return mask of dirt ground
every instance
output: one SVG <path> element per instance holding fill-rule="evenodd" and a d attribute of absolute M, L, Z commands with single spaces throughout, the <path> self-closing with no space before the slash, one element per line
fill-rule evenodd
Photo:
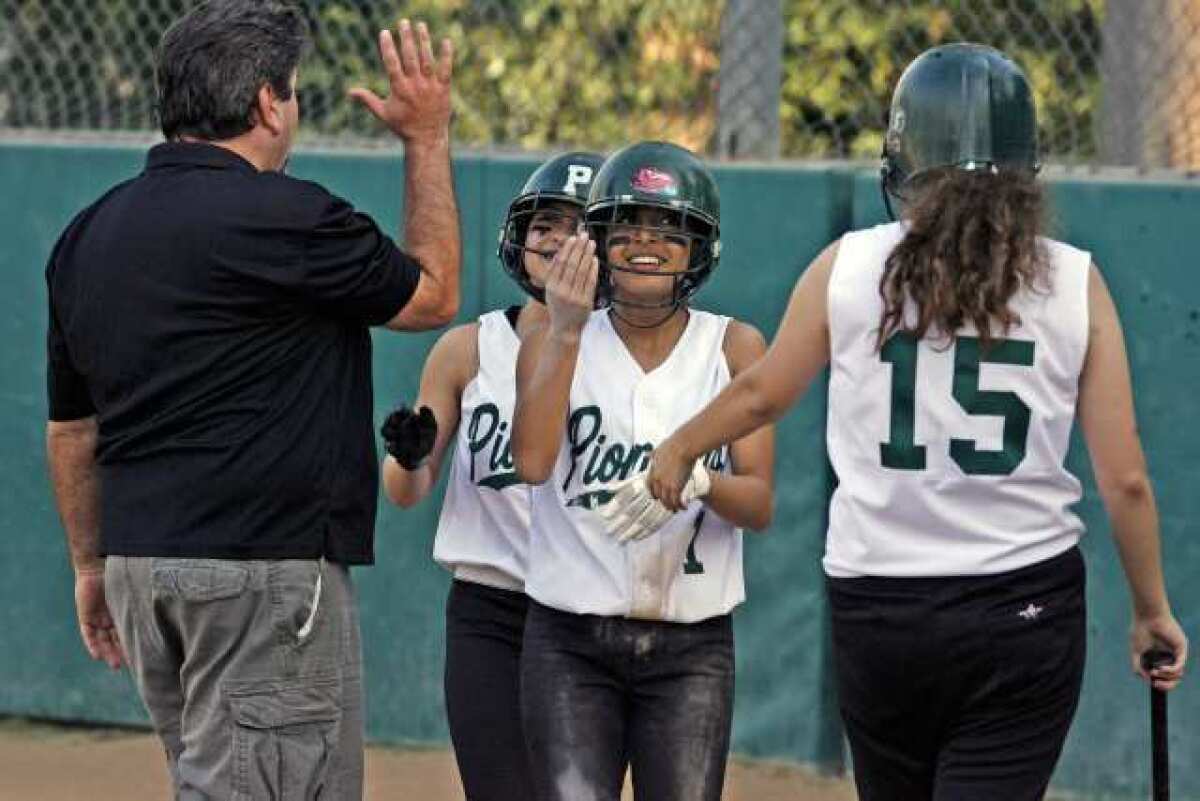
<path fill-rule="evenodd" d="M 0 719 L 0 801 L 152 801 L 169 799 L 167 774 L 156 739 L 148 733 L 115 729 L 88 729 Z M 421 750 L 369 747 L 366 759 L 366 801 L 461 801 L 462 793 L 452 755 L 446 750 Z M 854 801 L 855 794 L 849 782 L 817 776 L 791 765 L 733 760 L 727 777 L 724 801 Z"/>

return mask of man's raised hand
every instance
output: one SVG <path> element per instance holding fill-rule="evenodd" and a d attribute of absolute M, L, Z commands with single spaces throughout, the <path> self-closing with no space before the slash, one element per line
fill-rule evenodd
<path fill-rule="evenodd" d="M 427 25 L 419 21 L 414 30 L 409 20 L 405 19 L 399 23 L 399 48 L 388 29 L 379 33 L 380 56 L 389 81 L 389 96 L 384 100 L 367 88 L 358 87 L 350 90 L 349 94 L 361 102 L 397 136 L 407 144 L 447 139 L 451 112 L 450 94 L 453 56 L 453 46 L 449 39 L 442 39 L 440 56 L 435 60 Z"/>

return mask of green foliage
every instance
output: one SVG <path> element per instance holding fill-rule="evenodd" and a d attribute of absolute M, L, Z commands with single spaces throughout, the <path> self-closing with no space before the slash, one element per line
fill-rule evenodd
<path fill-rule="evenodd" d="M 565 143 L 603 150 L 637 138 L 666 138 L 704 149 L 713 126 L 721 4 L 683 0 L 515 0 L 484 2 L 457 0 L 414 0 L 403 7 L 407 16 L 427 21 L 435 37 L 447 36 L 455 43 L 455 134 L 457 141 L 474 146 L 511 146 L 541 150 Z M 318 127 L 327 134 L 348 128 L 366 133 L 372 128 L 359 114 L 348 118 L 332 109 L 332 99 L 351 84 L 363 82 L 380 92 L 386 90 L 376 56 L 358 50 L 323 51 L 333 58 L 305 67 L 301 83 L 306 96 L 315 89 L 330 103 L 331 114 L 323 115 Z M 396 20 L 376 17 L 366 26 L 363 15 L 347 3 L 321 3 L 318 34 L 320 41 L 374 41 L 378 29 Z"/>
<path fill-rule="evenodd" d="M 706 149 L 715 129 L 715 96 L 720 54 L 720 3 L 688 0 L 413 0 L 405 13 L 428 21 L 436 35 L 447 35 L 456 43 L 456 139 L 464 144 L 540 149 L 568 145 L 605 149 L 642 137 L 667 138 L 700 150 Z M 978 40 L 1006 51 L 1027 69 L 1038 100 L 1044 150 L 1079 160 L 1095 155 L 1093 128 L 1099 93 L 1100 0 L 786 0 L 781 121 L 783 155 L 793 157 L 871 158 L 879 153 L 891 89 L 906 64 L 923 49 L 949 41 Z M 337 52 L 332 60 L 305 70 L 304 87 L 319 85 L 330 92 L 350 80 L 367 80 L 381 90 L 375 62 L 358 50 Z M 370 39 L 361 13 L 348 3 L 324 3 L 320 15 L 323 40 Z M 318 127 L 329 134 L 348 129 L 370 132 L 370 121 L 331 107 Z M 376 19 L 375 28 L 394 20 Z"/>
<path fill-rule="evenodd" d="M 572 146 L 608 150 L 635 139 L 662 138 L 707 151 L 714 135 L 723 2 L 714 0 L 317 0 L 295 0 L 304 7 L 315 34 L 315 51 L 301 68 L 301 104 L 306 136 L 382 136 L 378 123 L 345 95 L 356 84 L 386 91 L 375 45 L 379 29 L 396 24 L 398 12 L 427 21 L 436 37 L 447 36 L 455 43 L 455 136 L 460 145 L 540 150 Z M 1038 100 L 1044 151 L 1082 161 L 1095 155 L 1094 128 L 1100 88 L 1097 62 L 1103 0 L 784 0 L 784 61 L 781 109 L 782 151 L 788 157 L 873 157 L 879 152 L 889 93 L 904 66 L 924 48 L 952 40 L 982 41 L 1008 51 L 1028 70 Z M 195 0 L 0 0 L 0 126 L 154 130 L 153 52 L 162 30 Z"/>
<path fill-rule="evenodd" d="M 1099 95 L 1098 65 L 1094 59 L 1101 43 L 1098 0 L 1013 0 L 1004 2 L 973 0 L 908 0 L 904 2 L 863 2 L 859 0 L 787 0 L 782 107 L 783 152 L 790 156 L 873 157 L 880 153 L 891 89 L 909 60 L 927 48 L 952 41 L 976 41 L 996 47 L 1010 54 L 1028 73 L 1037 98 L 1043 151 L 1085 159 L 1095 153 L 1093 126 Z"/>

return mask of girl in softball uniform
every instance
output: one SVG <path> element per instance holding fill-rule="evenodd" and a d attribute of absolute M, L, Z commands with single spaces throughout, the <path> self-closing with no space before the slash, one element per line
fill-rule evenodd
<path fill-rule="evenodd" d="M 522 659 L 522 704 L 536 795 L 542 801 L 618 801 L 627 768 L 631 767 L 635 798 L 647 801 L 715 801 L 720 797 L 729 742 L 735 673 L 730 611 L 744 599 L 741 527 L 764 528 L 770 521 L 772 501 L 773 434 L 765 428 L 707 455 L 689 484 L 692 502 L 643 539 L 617 540 L 604 514 L 618 484 L 646 469 L 653 446 L 763 353 L 766 344 L 755 328 L 688 306 L 687 300 L 712 272 L 719 254 L 719 210 L 715 183 L 692 153 L 668 143 L 641 143 L 622 150 L 605 162 L 593 185 L 586 217 L 592 237 L 575 236 L 558 251 L 547 278 L 548 324 L 522 341 L 512 448 L 518 474 L 534 486 L 526 590 L 531 600 Z"/>
<path fill-rule="evenodd" d="M 848 234 L 825 250 L 800 279 L 768 355 L 657 449 L 647 488 L 670 509 L 678 508 L 693 459 L 782 415 L 826 365 L 830 365 L 827 446 L 839 483 L 832 499 L 825 557 L 839 698 L 862 801 L 980 800 L 1029 801 L 1042 798 L 1079 700 L 1085 645 L 1084 566 L 1077 544 L 1084 528 L 1070 507 L 1081 498 L 1081 484 L 1064 466 L 1072 424 L 1080 422 L 1134 602 L 1130 647 L 1134 669 L 1164 690 L 1175 686 L 1182 674 L 1188 644 L 1170 609 L 1162 575 L 1157 514 L 1137 432 L 1123 336 L 1112 301 L 1091 254 L 1040 236 L 1044 200 L 1037 181 L 1036 121 L 1029 85 L 1019 67 L 997 50 L 975 45 L 951 45 L 930 50 L 910 65 L 895 89 L 885 147 L 884 191 L 903 205 L 903 221 Z M 1174 662 L 1146 674 L 1139 658 L 1155 645 L 1174 651 Z"/>
<path fill-rule="evenodd" d="M 603 157 L 589 153 L 571 153 L 549 160 L 532 175 L 511 205 L 501 234 L 499 258 L 512 277 L 534 297 L 524 306 L 494 311 L 445 333 L 433 347 L 422 374 L 416 413 L 403 407 L 390 415 L 383 429 L 389 453 L 383 464 L 384 489 L 390 501 L 407 508 L 427 496 L 436 483 L 444 459 L 452 462 L 434 547 L 434 559 L 454 575 L 446 610 L 445 696 L 450 732 L 465 792 L 469 801 L 526 801 L 533 797 L 519 707 L 519 663 L 527 603 L 525 587 L 529 520 L 529 487 L 517 478 L 509 449 L 519 335 L 546 313 L 539 299 L 550 257 L 579 227 L 587 191 Z"/>

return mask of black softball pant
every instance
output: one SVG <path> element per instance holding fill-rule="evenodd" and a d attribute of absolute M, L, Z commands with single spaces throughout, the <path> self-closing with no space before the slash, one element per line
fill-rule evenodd
<path fill-rule="evenodd" d="M 467 801 L 528 801 L 534 797 L 520 712 L 520 661 L 528 599 L 523 593 L 496 589 L 470 582 L 454 580 L 449 593 L 446 611 L 446 649 L 444 685 L 448 721 L 454 750 Z"/>
<path fill-rule="evenodd" d="M 733 703 L 734 657 L 731 617 L 725 615 L 689 624 L 570 614 L 530 601 L 522 665 L 522 706 L 538 801 L 618 801 L 627 767 L 631 768 L 636 801 L 720 801 L 729 746 Z"/>
<path fill-rule="evenodd" d="M 1086 642 L 1083 560 L 1076 547 L 1063 554 L 1027 568 L 990 576 L 942 578 L 876 578 L 828 579 L 839 703 L 850 746 L 859 801 L 1036 801 L 1043 797 L 1076 709 L 1082 682 Z"/>

